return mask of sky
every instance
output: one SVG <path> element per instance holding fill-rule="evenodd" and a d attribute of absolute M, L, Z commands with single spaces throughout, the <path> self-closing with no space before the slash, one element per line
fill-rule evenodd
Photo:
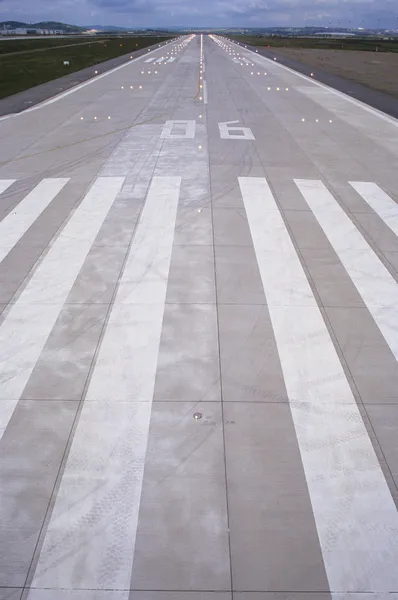
<path fill-rule="evenodd" d="M 338 26 L 398 28 L 398 0 L 33 0 L 0 0 L 0 21 L 11 20 L 30 22 L 45 20 L 51 20 L 80 25 L 116 25 L 130 27 L 190 26 L 195 27 L 256 27 L 279 26 L 302 26 L 307 25 L 337 27 Z"/>

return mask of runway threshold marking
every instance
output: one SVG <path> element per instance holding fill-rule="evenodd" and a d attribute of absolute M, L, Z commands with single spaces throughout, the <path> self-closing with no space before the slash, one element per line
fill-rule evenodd
<path fill-rule="evenodd" d="M 129 590 L 132 567 L 152 404 L 168 279 L 181 181 L 181 177 L 154 177 L 134 237 L 92 375 L 88 390 L 38 562 L 32 585 L 37 588 L 74 589 L 82 582 L 80 565 L 90 558 L 90 568 L 84 571 L 84 588 L 100 590 L 111 587 L 123 590 Z M 82 472 L 81 462 L 83 456 L 87 477 L 76 479 Z M 67 562 L 64 554 L 69 552 Z"/>
<path fill-rule="evenodd" d="M 3 417 L 5 429 L 19 400 L 62 308 L 112 204 L 124 181 L 123 177 L 107 177 L 97 179 L 67 223 L 41 263 L 37 268 L 23 292 L 11 307 L 0 327 L 0 400 L 9 401 L 8 414 Z"/>
<path fill-rule="evenodd" d="M 398 236 L 398 204 L 383 191 L 376 183 L 370 182 L 349 182 L 350 184 L 355 190 L 384 222 L 394 234 Z"/>
<path fill-rule="evenodd" d="M 309 491 L 328 580 L 332 591 L 353 594 L 359 590 L 368 590 L 386 594 L 398 588 L 398 513 L 333 343 L 283 219 L 266 179 L 240 177 L 239 181 L 278 350 Z M 317 186 L 311 188 L 311 195 L 315 190 L 323 196 L 322 189 Z M 323 209 L 327 209 L 328 199 L 322 198 Z"/>
<path fill-rule="evenodd" d="M 5 180 L 0 180 L 0 194 L 7 190 L 16 180 L 14 179 L 9 179 Z"/>
<path fill-rule="evenodd" d="M 0 223 L 0 264 L 26 232 L 68 182 L 69 178 L 43 179 Z"/>
<path fill-rule="evenodd" d="M 364 238 L 351 220 L 321 180 L 294 180 L 297 186 L 306 202 L 313 213 L 355 286 L 394 356 L 398 361 L 398 284 Z"/>

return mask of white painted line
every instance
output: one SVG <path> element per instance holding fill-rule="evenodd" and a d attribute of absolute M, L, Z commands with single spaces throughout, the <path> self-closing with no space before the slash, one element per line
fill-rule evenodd
<path fill-rule="evenodd" d="M 194 139 L 195 135 L 196 128 L 196 124 L 195 120 L 171 120 L 166 122 L 162 129 L 160 137 L 162 139 Z M 176 132 L 172 133 L 175 128 Z"/>
<path fill-rule="evenodd" d="M 8 254 L 36 220 L 48 206 L 70 179 L 67 178 L 57 179 L 44 179 L 16 206 L 0 223 L 0 264 Z"/>
<path fill-rule="evenodd" d="M 0 117 L 0 122 L 8 119 L 16 115 L 18 113 L 10 113 Z"/>
<path fill-rule="evenodd" d="M 227 139 L 250 140 L 255 140 L 252 130 L 248 127 L 238 126 L 230 126 L 240 122 L 237 120 L 232 121 L 219 123 L 219 130 L 221 139 Z"/>
<path fill-rule="evenodd" d="M 370 182 L 349 182 L 350 184 L 365 201 L 378 215 L 391 230 L 398 236 L 398 204 L 383 191 L 376 183 Z"/>
<path fill-rule="evenodd" d="M 157 59 L 154 61 L 154 64 L 163 62 L 164 59 L 161 57 Z"/>
<path fill-rule="evenodd" d="M 175 61 L 176 59 L 176 57 L 171 57 L 165 62 L 171 63 Z"/>
<path fill-rule="evenodd" d="M 264 178 L 239 178 L 239 180 L 280 359 L 307 482 L 330 589 L 336 592 L 351 593 L 361 591 L 390 592 L 398 589 L 398 513 L 349 385 L 319 308 L 271 191 Z M 305 298 L 305 307 L 299 298 Z"/>
<path fill-rule="evenodd" d="M 125 178 L 116 177 L 112 178 L 98 178 L 64 228 L 33 275 L 27 286 L 6 316 L 0 328 L 0 400 L 10 400 L 10 418 L 17 403 L 20 398 L 51 331 L 107 214 L 123 184 Z"/>
<path fill-rule="evenodd" d="M 149 58 L 143 62 L 147 63 L 150 63 L 155 60 L 155 57 L 151 57 Z"/>
<path fill-rule="evenodd" d="M 207 82 L 205 81 L 203 81 L 203 94 L 204 104 L 208 104 L 208 99 Z"/>
<path fill-rule="evenodd" d="M 357 289 L 374 320 L 395 357 L 398 361 L 398 285 L 380 260 L 333 196 L 321 181 L 313 180 L 294 180 L 297 186 L 315 216 L 328 239 Z"/>
<path fill-rule="evenodd" d="M 372 114 L 388 122 L 394 126 L 398 127 L 398 120 L 390 116 L 385 113 L 374 108 L 333 88 L 311 78 L 288 67 L 254 52 L 250 49 L 246 49 L 247 51 L 264 60 L 267 64 L 271 64 L 285 70 L 310 83 L 313 85 L 323 88 L 333 94 L 341 97 L 350 103 L 355 105 Z"/>
<path fill-rule="evenodd" d="M 19 117 L 20 116 L 42 108 L 52 104 L 89 85 L 100 80 L 105 77 L 126 67 L 137 61 L 141 60 L 148 54 L 144 54 L 139 57 L 128 61 L 110 70 L 87 81 L 77 85 L 70 89 L 30 108 L 18 113 L 13 113 L 2 117 L 1 120 L 5 120 L 9 118 Z M 156 47 L 148 52 L 156 52 L 160 49 Z M 165 46 L 172 42 L 166 42 L 164 45 Z"/>
<path fill-rule="evenodd" d="M 47 531 L 32 584 L 34 588 L 69 589 L 83 588 L 99 591 L 106 589 L 126 590 L 126 596 L 120 596 L 123 600 L 128 599 L 135 543 L 154 388 L 181 179 L 180 177 L 154 177 L 128 256 L 124 272 L 101 346 Z"/>
<path fill-rule="evenodd" d="M 9 180 L 0 180 L 0 194 L 7 190 L 16 180 L 12 179 L 7 179 Z"/>

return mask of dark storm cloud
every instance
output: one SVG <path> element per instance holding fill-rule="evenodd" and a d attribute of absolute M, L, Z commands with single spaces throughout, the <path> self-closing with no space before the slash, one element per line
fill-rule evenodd
<path fill-rule="evenodd" d="M 37 0 L 33 2 L 29 0 L 0 0 L 0 20 L 58 20 L 66 22 L 87 25 L 93 24 L 124 25 L 133 27 L 144 26 L 188 25 L 195 26 L 238 26 L 301 25 L 305 24 L 341 26 L 347 25 L 368 27 L 375 26 L 398 28 L 398 0 L 160 0 Z"/>

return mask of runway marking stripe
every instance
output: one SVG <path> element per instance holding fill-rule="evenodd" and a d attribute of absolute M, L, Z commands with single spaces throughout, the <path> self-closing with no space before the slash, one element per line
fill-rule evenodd
<path fill-rule="evenodd" d="M 12 179 L 7 179 L 9 180 L 0 180 L 0 194 L 7 190 L 16 180 Z"/>
<path fill-rule="evenodd" d="M 267 181 L 263 178 L 249 178 L 241 177 L 239 181 L 269 310 L 302 459 L 330 589 L 334 592 L 378 591 L 387 592 L 398 589 L 398 514 L 356 403 L 323 318 Z M 305 305 L 301 304 L 300 296 L 305 299 Z"/>
<path fill-rule="evenodd" d="M 70 178 L 44 179 L 13 209 L 11 213 L 0 222 L 0 261 L 1 263 L 4 259 L 31 226 L 68 182 Z"/>
<path fill-rule="evenodd" d="M 176 57 L 171 57 L 166 61 L 169 63 L 171 63 L 175 61 L 176 59 Z"/>
<path fill-rule="evenodd" d="M 63 588 L 74 589 L 78 586 L 97 590 L 112 589 L 129 590 L 130 583 L 153 396 L 168 279 L 181 181 L 181 177 L 154 177 L 148 195 L 134 238 L 98 356 L 46 535 L 34 578 L 33 587 L 57 589 Z M 89 565 L 82 576 L 81 564 Z"/>
<path fill-rule="evenodd" d="M 396 359 L 398 360 L 398 285 L 381 261 L 321 180 L 294 180 L 297 186 L 321 227 L 353 282 Z"/>
<path fill-rule="evenodd" d="M 203 94 L 204 104 L 208 104 L 208 95 L 207 82 L 205 81 L 203 81 Z"/>
<path fill-rule="evenodd" d="M 25 289 L 10 310 L 0 328 L 0 400 L 9 400 L 7 413 L 4 417 L 5 428 L 25 387 L 69 293 L 112 204 L 124 181 L 120 176 L 110 178 L 98 178 L 59 236 L 51 247 L 43 261 L 38 267 Z"/>
<path fill-rule="evenodd" d="M 383 191 L 376 183 L 368 182 L 349 182 L 350 184 L 356 191 L 393 232 L 394 234 L 398 236 L 398 204 Z"/>
<path fill-rule="evenodd" d="M 151 57 L 149 58 L 143 62 L 147 63 L 150 63 L 155 60 L 155 57 Z"/>

